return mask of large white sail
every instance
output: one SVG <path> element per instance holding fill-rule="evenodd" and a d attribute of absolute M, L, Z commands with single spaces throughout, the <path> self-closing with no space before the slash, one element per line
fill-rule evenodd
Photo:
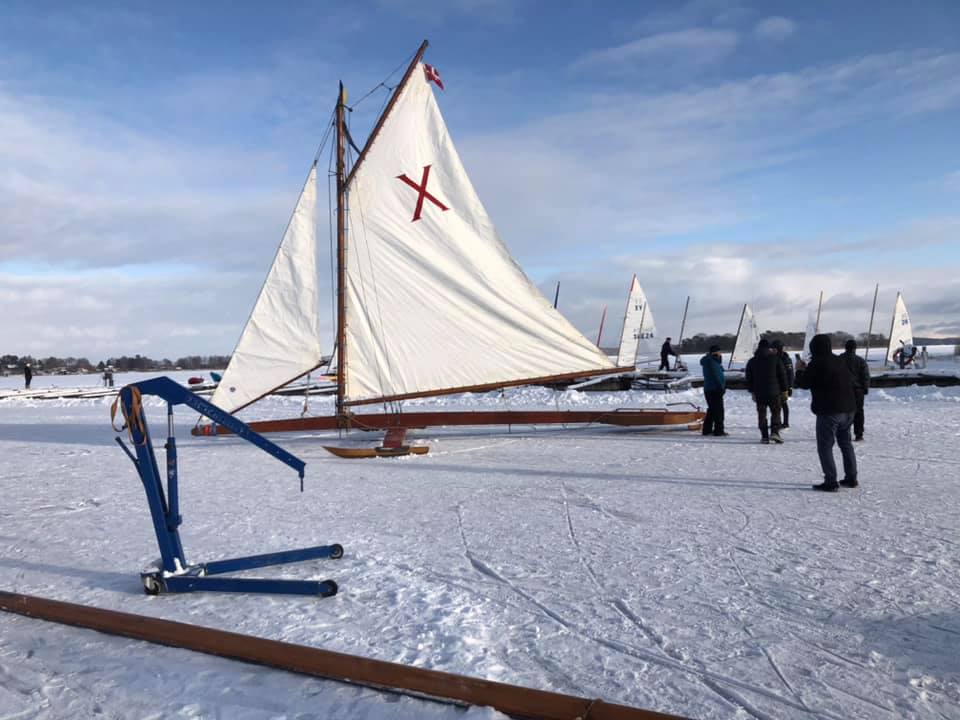
<path fill-rule="evenodd" d="M 309 175 L 255 305 L 225 372 L 212 397 L 212 403 L 228 412 L 233 412 L 316 367 L 322 361 L 319 335 L 316 250 L 316 169 L 315 165 Z"/>
<path fill-rule="evenodd" d="M 907 346 L 913 346 L 913 339 L 911 322 L 902 295 L 898 292 L 893 313 L 890 335 L 886 359 L 888 363 L 895 364 L 894 354 L 900 349 Z"/>
<path fill-rule="evenodd" d="M 637 366 L 659 359 L 659 348 L 657 344 L 655 323 L 651 308 L 639 283 L 636 275 L 634 275 L 629 290 L 617 360 L 617 367 Z"/>
<path fill-rule="evenodd" d="M 753 312 L 749 304 L 745 304 L 742 313 L 742 319 L 735 342 L 734 349 L 730 361 L 730 365 L 737 363 L 745 363 L 753 356 L 760 339 L 760 332 Z"/>
<path fill-rule="evenodd" d="M 348 402 L 394 397 L 612 368 L 610 361 L 554 308 L 518 266 L 498 236 L 462 165 L 420 64 L 414 71 L 350 179 L 348 189 L 349 227 L 347 236 L 345 345 L 340 354 L 345 373 L 345 397 Z"/>

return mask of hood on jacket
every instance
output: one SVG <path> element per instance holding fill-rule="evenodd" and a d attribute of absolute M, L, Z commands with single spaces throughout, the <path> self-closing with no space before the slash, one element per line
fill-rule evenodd
<path fill-rule="evenodd" d="M 810 353 L 812 357 L 824 356 L 832 354 L 832 346 L 831 337 L 826 334 L 816 334 L 811 340 L 809 344 Z"/>

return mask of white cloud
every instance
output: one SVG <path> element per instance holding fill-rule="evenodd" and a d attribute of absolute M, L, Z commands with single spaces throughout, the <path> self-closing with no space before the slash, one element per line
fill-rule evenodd
<path fill-rule="evenodd" d="M 754 28 L 754 33 L 759 37 L 765 40 L 778 42 L 786 39 L 795 33 L 797 26 L 796 22 L 784 17 L 774 16 L 763 19 L 757 22 Z"/>
<path fill-rule="evenodd" d="M 705 28 L 693 28 L 642 37 L 624 44 L 590 52 L 575 60 L 570 66 L 573 71 L 598 71 L 617 73 L 633 70 L 642 63 L 671 60 L 686 65 L 703 65 L 715 62 L 729 55 L 736 49 L 739 38 L 736 32 L 729 30 Z"/>

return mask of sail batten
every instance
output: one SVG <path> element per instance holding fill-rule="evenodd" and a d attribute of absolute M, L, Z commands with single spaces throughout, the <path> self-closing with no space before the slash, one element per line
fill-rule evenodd
<path fill-rule="evenodd" d="M 316 165 L 310 172 L 263 286 L 229 363 L 211 399 L 214 404 L 228 412 L 235 412 L 319 366 L 321 361 L 317 283 L 316 242 Z"/>
<path fill-rule="evenodd" d="M 377 141 L 365 148 L 363 163 L 356 165 L 347 185 L 348 220 L 345 283 L 346 302 L 345 339 L 350 354 L 343 368 L 345 404 L 461 391 L 460 388 L 505 386 L 546 377 L 611 370 L 614 365 L 550 304 L 524 273 L 498 236 L 462 165 L 425 76 L 419 63 L 378 129 Z"/>

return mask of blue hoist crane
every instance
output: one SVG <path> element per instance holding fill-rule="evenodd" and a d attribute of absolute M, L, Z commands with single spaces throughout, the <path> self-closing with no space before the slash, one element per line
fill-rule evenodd
<path fill-rule="evenodd" d="M 160 377 L 124 386 L 110 412 L 114 419 L 119 406 L 133 447 L 133 451 L 117 436 L 117 441 L 135 465 L 145 490 L 161 556 L 158 567 L 141 572 L 141 579 L 147 593 L 207 591 L 331 596 L 337 593 L 337 584 L 331 580 L 319 581 L 222 577 L 223 574 L 255 568 L 322 558 L 339 559 L 344 553 L 340 544 L 325 545 L 190 565 L 186 561 L 179 533 L 183 520 L 179 512 L 177 456 L 173 419 L 173 406 L 181 404 L 186 405 L 260 448 L 298 472 L 302 491 L 305 463 L 249 428 L 246 424 L 167 377 Z M 157 463 L 141 400 L 144 395 L 158 396 L 167 402 L 168 437 L 166 444 L 166 492 Z"/>

